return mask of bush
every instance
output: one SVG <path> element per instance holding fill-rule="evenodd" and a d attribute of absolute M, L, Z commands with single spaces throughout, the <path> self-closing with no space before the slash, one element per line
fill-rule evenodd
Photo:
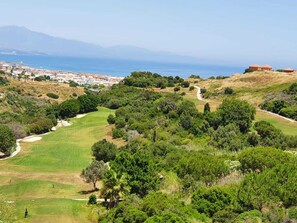
<path fill-rule="evenodd" d="M 232 95 L 234 92 L 234 90 L 232 88 L 229 87 L 225 88 L 224 93 L 224 94 L 228 95 Z"/>
<path fill-rule="evenodd" d="M 47 93 L 47 96 L 54 99 L 58 99 L 59 97 L 59 95 L 52 93 Z"/>
<path fill-rule="evenodd" d="M 0 152 L 4 153 L 6 155 L 10 155 L 12 152 L 16 143 L 16 138 L 14 132 L 6 125 L 0 125 Z"/>
<path fill-rule="evenodd" d="M 8 79 L 4 77 L 0 77 L 0 86 L 5 86 L 9 85 L 9 83 Z"/>
<path fill-rule="evenodd" d="M 97 199 L 96 195 L 93 195 L 89 196 L 89 199 L 88 204 L 93 205 L 97 204 Z"/>
<path fill-rule="evenodd" d="M 80 105 L 78 100 L 74 99 L 70 99 L 63 102 L 59 105 L 59 115 L 63 118 L 69 118 L 74 117 L 79 113 L 80 109 Z"/>
<path fill-rule="evenodd" d="M 86 113 L 94 111 L 97 111 L 97 107 L 99 103 L 98 99 L 96 97 L 98 96 L 90 94 L 92 95 L 83 95 L 79 96 L 77 100 L 78 100 L 80 109 L 79 112 L 82 113 Z"/>
<path fill-rule="evenodd" d="M 242 152 L 241 153 L 238 158 L 241 164 L 241 168 L 243 172 L 256 171 L 256 170 L 261 171 L 262 171 L 267 168 L 272 168 L 279 164 L 285 163 L 289 163 L 293 161 L 293 156 L 281 150 L 273 148 L 261 147 L 255 147 L 257 148 L 253 148 L 247 149 Z"/>
<path fill-rule="evenodd" d="M 53 126 L 54 128 L 54 124 L 51 119 L 47 118 L 43 118 L 39 119 L 33 123 L 29 125 L 29 131 L 30 133 L 39 134 L 45 133 L 50 131 Z"/>
<path fill-rule="evenodd" d="M 113 129 L 112 132 L 112 137 L 115 139 L 119 138 L 123 138 L 125 134 L 125 131 L 122 129 Z"/>
<path fill-rule="evenodd" d="M 79 86 L 79 84 L 73 81 L 69 81 L 69 87 L 74 87 L 74 88 Z"/>
<path fill-rule="evenodd" d="M 116 122 L 114 115 L 110 114 L 107 119 L 107 121 L 111 126 L 111 124 L 115 124 L 115 120 Z"/>
<path fill-rule="evenodd" d="M 196 192 L 194 194 L 192 198 L 192 203 L 194 207 L 199 213 L 203 213 L 210 217 L 211 217 L 217 212 L 222 210 L 230 205 L 232 201 L 232 196 L 227 192 L 221 188 L 217 187 L 214 187 L 210 188 L 206 188 L 200 189 Z"/>
<path fill-rule="evenodd" d="M 188 88 L 190 85 L 191 84 L 187 81 L 183 81 L 181 84 L 182 87 L 184 88 Z"/>
<path fill-rule="evenodd" d="M 196 88 L 194 86 L 190 86 L 189 89 L 189 91 L 192 91 Z"/>

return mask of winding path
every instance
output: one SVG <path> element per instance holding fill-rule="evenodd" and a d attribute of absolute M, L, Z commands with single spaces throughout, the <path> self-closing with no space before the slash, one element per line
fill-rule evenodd
<path fill-rule="evenodd" d="M 194 86 L 197 90 L 197 99 L 201 101 L 204 101 L 201 91 L 201 88 L 198 86 Z"/>
<path fill-rule="evenodd" d="M 258 110 L 259 110 L 263 112 L 267 113 L 273 116 L 275 116 L 288 121 L 293 123 L 297 123 L 297 121 L 296 120 L 285 117 L 278 114 L 276 114 L 272 112 L 268 111 L 258 108 Z M 197 99 L 200 101 L 206 101 L 203 98 L 203 97 L 201 93 L 201 89 L 200 87 L 195 85 L 194 87 L 197 89 Z"/>

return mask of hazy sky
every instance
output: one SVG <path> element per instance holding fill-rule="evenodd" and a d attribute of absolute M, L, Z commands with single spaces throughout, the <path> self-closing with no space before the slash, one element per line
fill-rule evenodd
<path fill-rule="evenodd" d="M 98 44 L 103 46 L 122 45 L 131 45 L 159 51 L 167 51 L 183 55 L 188 55 L 205 59 L 214 63 L 223 63 L 237 65 L 256 63 L 266 63 L 278 66 L 297 66 L 297 0 L 145 0 L 42 0 L 1 0 L 0 5 L 1 10 L 0 17 L 0 25 L 13 25 L 24 26 L 30 29 L 61 37 L 75 39 Z"/>

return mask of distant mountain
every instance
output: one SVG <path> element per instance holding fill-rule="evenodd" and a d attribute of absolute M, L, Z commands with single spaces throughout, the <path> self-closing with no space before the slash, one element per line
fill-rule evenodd
<path fill-rule="evenodd" d="M 43 54 L 61 56 L 71 56 L 82 57 L 103 58 L 126 59 L 136 60 L 170 62 L 191 63 L 195 63 L 198 61 L 194 58 L 181 56 L 166 52 L 156 52 L 141 48 L 130 46 L 117 46 L 106 48 L 97 45 L 74 40 L 70 40 L 52 36 L 30 30 L 24 27 L 12 26 L 6 26 L 4 27 L 0 27 L 0 54 L 31 54 L 36 55 Z"/>

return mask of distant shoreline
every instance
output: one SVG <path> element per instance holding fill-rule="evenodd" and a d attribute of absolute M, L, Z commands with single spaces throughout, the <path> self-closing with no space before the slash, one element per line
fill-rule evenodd
<path fill-rule="evenodd" d="M 235 73 L 242 73 L 245 68 L 243 67 L 232 67 L 224 66 L 191 64 L 175 63 L 156 62 L 140 61 L 117 59 L 84 58 L 75 57 L 59 56 L 37 55 L 14 55 L 0 54 L 0 61 L 15 62 L 21 62 L 33 68 L 40 69 L 53 70 L 78 73 L 99 74 L 104 76 L 123 77 L 129 76 L 132 71 L 149 71 L 161 74 L 167 76 L 180 76 L 184 78 L 194 74 L 206 78 L 210 76 L 217 76 L 219 75 L 230 76 Z"/>

